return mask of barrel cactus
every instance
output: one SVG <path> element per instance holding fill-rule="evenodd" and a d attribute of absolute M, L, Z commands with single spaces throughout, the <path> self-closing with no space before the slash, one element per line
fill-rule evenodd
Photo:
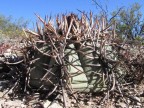
<path fill-rule="evenodd" d="M 108 25 L 106 21 L 106 18 L 102 17 L 99 19 L 94 20 L 92 17 L 92 14 L 90 14 L 91 17 L 89 21 L 84 14 L 80 20 L 77 15 L 71 14 L 67 16 L 62 16 L 60 19 L 58 16 L 56 21 L 57 25 L 56 28 L 52 25 L 50 21 L 47 24 L 42 18 L 38 16 L 38 18 L 43 24 L 44 28 L 40 27 L 38 23 L 37 28 L 37 32 L 27 31 L 42 42 L 41 43 L 33 38 L 36 43 L 34 46 L 37 50 L 39 52 L 36 56 L 36 58 L 40 58 L 32 65 L 35 66 L 30 69 L 31 76 L 31 85 L 39 86 L 46 86 L 48 83 L 44 83 L 42 84 L 44 75 L 48 82 L 53 83 L 53 87 L 56 83 L 53 82 L 61 76 L 60 74 L 64 67 L 64 73 L 66 81 L 66 85 L 70 85 L 70 86 L 74 91 L 89 92 L 96 92 L 100 91 L 107 90 L 108 86 L 107 85 L 108 81 L 107 77 L 107 73 L 109 73 L 110 69 L 113 64 L 111 63 L 106 63 L 103 61 L 108 60 L 113 61 L 114 64 L 117 60 L 116 54 L 113 51 L 113 45 L 112 41 L 115 37 L 114 26 L 116 25 L 112 24 Z M 47 71 L 54 74 L 59 74 L 58 76 L 52 75 L 46 75 Z M 41 64 L 49 65 L 51 67 L 45 67 Z M 50 81 L 49 77 L 53 78 L 52 82 Z M 58 66 L 60 70 L 57 70 Z M 59 81 L 57 80 L 58 84 Z M 38 45 L 41 44 L 41 46 Z"/>

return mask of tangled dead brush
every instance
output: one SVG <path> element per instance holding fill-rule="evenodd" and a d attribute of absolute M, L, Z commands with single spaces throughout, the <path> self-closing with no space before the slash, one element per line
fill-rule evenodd
<path fill-rule="evenodd" d="M 77 102 L 78 107 L 79 105 L 79 100 L 76 94 L 80 92 L 81 93 L 99 93 L 101 92 L 106 93 L 104 97 L 100 102 L 109 102 L 112 98 L 114 94 L 121 96 L 126 104 L 130 104 L 126 100 L 126 98 L 130 98 L 132 101 L 136 101 L 136 99 L 129 96 L 123 92 L 125 89 L 125 85 L 137 84 L 141 82 L 143 78 L 144 66 L 143 62 L 144 58 L 143 56 L 144 51 L 142 45 L 133 43 L 134 42 L 120 41 L 115 32 L 116 26 L 114 22 L 108 22 L 106 18 L 102 16 L 94 18 L 91 12 L 89 16 L 82 14 L 80 19 L 76 14 L 57 16 L 55 27 L 52 23 L 50 19 L 43 20 L 40 16 L 37 15 L 39 22 L 37 22 L 37 31 L 24 30 L 27 39 L 22 41 L 23 47 L 20 48 L 20 52 L 11 48 L 8 48 L 12 50 L 8 53 L 4 52 L 1 55 L 1 72 L 3 81 L 8 81 L 12 83 L 8 91 L 12 91 L 12 97 L 18 96 L 18 94 L 29 94 L 38 92 L 42 95 L 39 96 L 47 99 L 52 96 L 56 96 L 61 93 L 63 97 L 63 104 L 65 108 L 68 108 L 67 101 L 67 93 L 70 97 L 72 96 Z"/>

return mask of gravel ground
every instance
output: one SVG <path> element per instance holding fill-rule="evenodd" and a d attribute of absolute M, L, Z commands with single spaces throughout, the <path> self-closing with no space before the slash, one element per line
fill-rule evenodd
<path fill-rule="evenodd" d="M 115 92 L 109 94 L 109 99 L 103 97 L 107 96 L 106 95 L 106 93 L 97 93 L 93 94 L 87 93 L 79 93 L 75 94 L 76 99 L 77 97 L 77 101 L 72 97 L 70 97 L 66 95 L 66 102 L 67 108 L 78 108 L 78 106 L 81 108 L 144 108 L 144 94 L 143 89 L 144 91 L 144 85 L 142 84 L 138 85 L 140 86 L 136 85 L 134 88 L 130 88 L 126 87 L 124 91 L 126 92 L 122 94 L 124 95 L 122 97 L 121 94 L 119 94 Z M 4 92 L 0 92 L 0 108 L 63 108 L 62 105 L 62 103 L 63 97 L 59 95 L 59 96 L 52 101 L 46 100 L 40 100 L 37 98 L 27 99 L 29 98 L 23 98 L 22 100 L 18 99 L 10 99 L 8 95 L 6 95 L 2 98 Z M 35 96 L 34 94 L 33 97 Z"/>

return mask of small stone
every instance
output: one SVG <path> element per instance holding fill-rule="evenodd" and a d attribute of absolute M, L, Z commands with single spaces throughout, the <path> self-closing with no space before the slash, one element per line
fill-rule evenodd
<path fill-rule="evenodd" d="M 128 98 L 127 102 L 130 104 L 131 102 Z"/>
<path fill-rule="evenodd" d="M 61 105 L 56 102 L 53 102 L 55 103 L 51 103 L 53 104 L 48 107 L 49 108 L 62 108 L 64 107 L 60 106 Z"/>
<path fill-rule="evenodd" d="M 134 97 L 134 99 L 135 99 L 139 102 L 140 102 L 140 98 L 138 97 Z"/>
<path fill-rule="evenodd" d="M 141 103 L 137 102 L 137 105 L 139 106 L 143 105 Z"/>
<path fill-rule="evenodd" d="M 115 106 L 119 107 L 126 108 L 127 106 L 125 103 L 121 102 L 117 105 Z"/>
<path fill-rule="evenodd" d="M 46 100 L 43 105 L 45 107 L 43 108 L 48 108 L 51 103 L 49 100 Z"/>

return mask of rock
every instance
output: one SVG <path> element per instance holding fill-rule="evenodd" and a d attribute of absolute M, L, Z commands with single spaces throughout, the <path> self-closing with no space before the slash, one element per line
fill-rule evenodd
<path fill-rule="evenodd" d="M 125 103 L 121 102 L 117 104 L 116 107 L 117 107 L 120 108 L 118 107 L 122 108 L 126 108 L 127 106 Z"/>
<path fill-rule="evenodd" d="M 135 99 L 139 102 L 140 102 L 140 98 L 138 97 L 134 97 L 134 99 Z"/>
<path fill-rule="evenodd" d="M 51 103 L 53 104 L 48 107 L 49 108 L 64 108 L 61 106 L 60 105 L 58 102 L 53 102 L 55 103 Z"/>
<path fill-rule="evenodd" d="M 142 104 L 141 103 L 137 103 L 138 106 L 142 106 Z"/>
<path fill-rule="evenodd" d="M 46 102 L 45 100 L 43 104 L 44 108 L 48 108 L 51 103 L 49 100 L 46 100 Z"/>

